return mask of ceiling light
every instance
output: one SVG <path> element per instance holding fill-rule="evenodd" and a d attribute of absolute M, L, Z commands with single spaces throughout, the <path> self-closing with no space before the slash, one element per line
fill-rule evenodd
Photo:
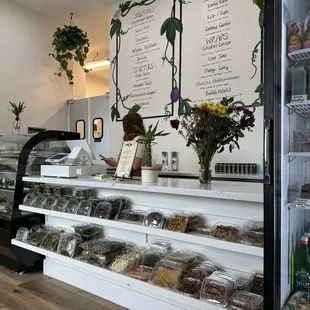
<path fill-rule="evenodd" d="M 92 70 L 96 69 L 98 70 L 102 70 L 109 69 L 110 65 L 110 61 L 108 60 L 102 60 L 100 61 L 96 61 L 88 63 L 84 66 L 85 69 Z"/>

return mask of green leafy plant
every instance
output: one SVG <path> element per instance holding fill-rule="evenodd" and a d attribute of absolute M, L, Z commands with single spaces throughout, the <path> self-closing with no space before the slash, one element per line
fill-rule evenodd
<path fill-rule="evenodd" d="M 89 51 L 89 40 L 86 32 L 85 32 L 76 26 L 71 25 L 73 15 L 71 12 L 70 25 L 65 25 L 62 28 L 58 27 L 53 35 L 53 40 L 52 45 L 54 49 L 52 53 L 48 54 L 51 56 L 58 62 L 60 66 L 58 70 L 54 75 L 61 77 L 64 71 L 69 81 L 69 85 L 74 85 L 73 79 L 74 81 L 73 70 L 69 66 L 69 62 L 73 60 L 79 63 L 86 73 L 90 70 L 83 68 Z"/>
<path fill-rule="evenodd" d="M 20 119 L 20 114 L 23 113 L 26 108 L 25 103 L 26 102 L 20 102 L 17 104 L 13 102 L 9 101 L 9 102 L 11 106 L 10 110 L 9 108 L 8 110 L 15 115 L 15 119 L 18 120 Z"/>
<path fill-rule="evenodd" d="M 137 142 L 144 145 L 146 149 L 146 159 L 145 166 L 150 167 L 152 166 L 152 146 L 158 144 L 155 142 L 156 138 L 169 135 L 171 133 L 165 133 L 164 130 L 160 131 L 157 131 L 159 121 L 157 123 L 153 128 L 153 124 L 150 125 L 146 133 L 140 136 Z"/>

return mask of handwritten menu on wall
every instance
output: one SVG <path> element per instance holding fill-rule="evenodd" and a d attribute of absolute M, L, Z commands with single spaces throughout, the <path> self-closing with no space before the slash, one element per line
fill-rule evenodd
<path fill-rule="evenodd" d="M 255 98 L 254 90 L 259 83 L 260 74 L 251 80 L 254 70 L 251 61 L 252 50 L 260 39 L 260 30 L 258 26 L 258 11 L 251 1 L 245 0 L 195 0 L 190 4 L 183 6 L 183 22 L 184 28 L 182 52 L 182 92 L 183 96 L 191 98 L 194 103 L 197 103 L 208 100 L 217 102 L 226 96 L 235 96 L 239 100 L 243 100 L 248 103 L 252 103 Z M 259 58 L 256 63 L 259 64 Z"/>
<path fill-rule="evenodd" d="M 172 82 L 171 73 L 171 67 L 163 65 L 162 57 L 163 57 L 166 45 L 166 38 L 160 35 L 160 28 L 164 20 L 171 10 L 172 2 L 165 0 L 158 0 L 148 6 L 138 6 L 131 10 L 129 14 L 121 19 L 123 25 L 122 27 L 127 33 L 121 36 L 121 45 L 118 64 L 118 86 L 121 91 L 122 96 L 129 96 L 124 104 L 129 108 L 137 104 L 141 106 L 140 114 L 145 118 L 154 117 L 163 117 L 165 114 L 164 107 L 170 100 L 170 95 Z M 121 117 L 128 112 L 119 104 L 119 109 Z M 116 44 L 112 40 L 112 44 Z"/>

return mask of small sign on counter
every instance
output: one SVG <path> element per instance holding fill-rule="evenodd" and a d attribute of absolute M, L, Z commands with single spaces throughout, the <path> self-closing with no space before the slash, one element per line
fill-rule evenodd
<path fill-rule="evenodd" d="M 123 143 L 121 154 L 116 171 L 115 176 L 115 177 L 122 178 L 130 178 L 134 161 L 136 154 L 138 143 L 134 141 L 129 141 Z"/>

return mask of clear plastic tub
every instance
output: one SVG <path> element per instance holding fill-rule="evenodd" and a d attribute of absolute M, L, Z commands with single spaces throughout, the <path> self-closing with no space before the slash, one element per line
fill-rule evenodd
<path fill-rule="evenodd" d="M 226 269 L 226 273 L 227 271 L 228 273 L 236 276 L 238 280 L 237 281 L 237 290 L 243 290 L 248 286 L 250 281 L 252 277 L 252 275 L 251 274 L 240 271 L 235 270 L 231 269 Z"/>
<path fill-rule="evenodd" d="M 204 219 L 202 215 L 197 213 L 193 213 L 185 212 L 185 215 L 188 216 L 188 225 L 186 231 L 190 232 L 191 231 L 195 231 L 196 227 L 200 226 L 204 224 Z"/>
<path fill-rule="evenodd" d="M 110 219 L 115 220 L 117 220 L 119 217 L 120 213 L 123 209 L 124 206 L 123 199 L 119 197 L 110 197 L 105 200 L 105 201 L 111 204 L 112 208 L 111 210 Z"/>
<path fill-rule="evenodd" d="M 27 242 L 28 243 L 35 246 L 39 246 L 47 234 L 49 232 L 46 230 L 40 230 L 32 232 L 28 235 Z"/>
<path fill-rule="evenodd" d="M 264 225 L 263 221 L 252 220 L 245 223 L 243 228 L 243 232 L 241 240 L 242 243 L 253 246 L 258 246 L 262 247 L 264 244 Z"/>
<path fill-rule="evenodd" d="M 179 293 L 190 297 L 197 298 L 199 297 L 200 292 L 202 284 L 202 281 L 197 279 L 191 278 L 185 278 L 181 280 L 180 281 L 176 287 L 176 291 Z"/>
<path fill-rule="evenodd" d="M 162 253 L 151 251 L 148 251 L 144 256 L 141 265 L 148 267 L 154 268 L 160 260 L 164 258 L 164 255 Z"/>
<path fill-rule="evenodd" d="M 86 216 L 90 216 L 90 215 L 92 211 L 92 202 L 91 204 L 90 200 L 82 200 L 79 204 L 76 210 L 76 214 L 79 215 Z"/>
<path fill-rule="evenodd" d="M 192 269 L 187 273 L 186 278 L 192 278 L 197 279 L 201 281 L 202 281 L 207 277 L 211 276 L 215 271 L 214 269 L 210 267 L 211 268 L 196 268 Z"/>
<path fill-rule="evenodd" d="M 144 214 L 145 215 L 143 211 L 129 210 L 125 210 L 120 212 L 119 220 L 130 222 L 139 223 L 143 223 L 144 218 Z"/>
<path fill-rule="evenodd" d="M 211 276 L 213 278 L 221 278 L 227 280 L 231 283 L 231 293 L 234 293 L 237 289 L 238 278 L 235 275 L 224 272 L 219 271 L 215 271 Z"/>
<path fill-rule="evenodd" d="M 187 267 L 192 265 L 195 261 L 198 256 L 198 254 L 192 251 L 182 250 L 176 250 L 169 252 L 166 257 L 167 260 L 175 262 L 180 264 L 184 267 Z"/>
<path fill-rule="evenodd" d="M 201 268 L 209 270 L 209 269 L 211 270 L 218 271 L 220 270 L 219 266 L 218 266 L 213 263 L 209 261 L 203 261 L 199 263 L 196 268 Z"/>
<path fill-rule="evenodd" d="M 125 249 L 126 245 L 127 244 L 119 241 L 118 241 L 106 239 L 95 239 L 97 240 L 92 240 L 84 243 L 80 245 L 81 248 L 85 250 L 93 252 L 93 253 L 102 254 L 112 253 L 113 252 L 121 249 Z"/>
<path fill-rule="evenodd" d="M 200 225 L 196 227 L 195 226 L 194 232 L 200 234 L 208 236 L 211 236 L 212 227 L 205 225 Z"/>
<path fill-rule="evenodd" d="M 40 194 L 41 195 L 37 195 L 34 200 L 32 206 L 33 207 L 37 208 L 41 208 L 43 203 L 45 199 L 45 196 Z"/>
<path fill-rule="evenodd" d="M 139 266 L 137 267 L 129 273 L 128 272 L 128 276 L 144 282 L 148 282 L 149 279 L 152 273 L 153 270 L 154 269 L 146 266 Z"/>
<path fill-rule="evenodd" d="M 61 196 L 68 197 L 73 197 L 74 191 L 74 189 L 70 187 L 61 187 L 61 193 L 60 191 Z"/>
<path fill-rule="evenodd" d="M 261 296 L 250 293 L 246 291 L 238 291 L 231 297 L 230 304 L 230 308 L 236 310 L 258 310 L 262 309 L 264 298 Z"/>
<path fill-rule="evenodd" d="M 167 253 L 171 250 L 171 243 L 169 240 L 159 239 L 152 239 L 149 243 L 148 241 L 148 246 L 151 251 L 157 252 L 163 254 L 163 255 Z"/>
<path fill-rule="evenodd" d="M 101 237 L 102 235 L 102 227 L 98 225 L 92 224 L 80 224 L 73 226 L 74 229 L 77 234 L 81 235 L 83 241 L 90 241 Z"/>
<path fill-rule="evenodd" d="M 51 195 L 57 197 L 61 196 L 61 188 L 63 187 L 57 186 L 52 186 L 51 189 L 50 187 Z"/>
<path fill-rule="evenodd" d="M 80 254 L 81 250 L 80 250 L 79 246 L 82 242 L 82 237 L 78 234 L 69 233 L 65 233 L 61 235 L 57 249 L 57 253 L 61 254 L 62 255 L 70 257 L 74 257 Z"/>
<path fill-rule="evenodd" d="M 84 199 L 89 199 L 91 195 L 91 189 L 87 188 L 74 188 L 73 196 L 77 197 L 75 198 Z"/>
<path fill-rule="evenodd" d="M 104 254 L 100 254 L 94 253 L 90 251 L 83 251 L 82 254 L 85 258 L 87 256 L 90 258 L 96 260 L 98 264 L 102 267 L 107 267 L 109 263 L 113 261 L 116 257 L 122 254 L 123 250 L 124 249 L 120 249 L 111 253 Z"/>
<path fill-rule="evenodd" d="M 112 207 L 111 203 L 107 202 L 102 202 L 98 203 L 93 214 L 93 217 L 105 219 L 110 219 L 111 217 Z"/>
<path fill-rule="evenodd" d="M 156 285 L 169 289 L 173 289 L 179 281 L 182 275 L 183 270 L 182 270 L 178 264 L 175 264 L 168 261 L 163 260 L 158 263 L 152 273 L 150 280 L 150 282 Z"/>
<path fill-rule="evenodd" d="M 16 239 L 23 242 L 26 242 L 28 238 L 30 232 L 29 231 L 27 228 L 21 227 L 23 228 L 19 228 L 16 234 Z"/>
<path fill-rule="evenodd" d="M 231 293 L 232 288 L 231 287 L 231 283 L 227 280 L 220 278 L 205 278 L 203 282 L 200 297 L 201 300 L 210 302 L 218 304 L 222 306 L 226 307 L 229 301 Z"/>
<path fill-rule="evenodd" d="M 211 232 L 211 235 L 216 238 L 227 241 L 233 242 L 237 241 L 241 231 L 240 227 L 234 224 L 228 223 L 216 223 L 213 228 Z"/>
<path fill-rule="evenodd" d="M 40 247 L 51 251 L 56 251 L 57 249 L 60 238 L 61 231 L 55 230 L 53 231 L 49 231 L 41 242 Z"/>
<path fill-rule="evenodd" d="M 64 210 L 68 200 L 64 197 L 58 197 L 55 201 L 54 205 L 53 206 L 53 210 L 56 211 L 60 212 L 64 212 Z"/>
<path fill-rule="evenodd" d="M 132 265 L 132 261 L 127 257 L 123 255 L 118 257 L 111 263 L 111 264 L 109 267 L 110 270 L 120 273 L 125 273 L 129 271 Z"/>
<path fill-rule="evenodd" d="M 310 310 L 310 293 L 304 292 L 297 292 L 293 295 L 292 295 L 288 303 L 288 304 L 290 307 L 290 309 L 299 310 Z"/>
<path fill-rule="evenodd" d="M 253 276 L 252 280 L 251 282 L 249 291 L 252 293 L 259 295 L 264 296 L 264 276 L 262 271 L 259 271 L 255 270 L 252 272 Z"/>
<path fill-rule="evenodd" d="M 48 196 L 48 198 L 47 196 L 42 204 L 42 208 L 48 210 L 53 210 L 54 205 L 56 200 L 54 196 Z"/>
<path fill-rule="evenodd" d="M 36 197 L 33 193 L 28 193 L 23 200 L 23 205 L 31 207 L 32 206 L 34 201 Z"/>
<path fill-rule="evenodd" d="M 152 227 L 153 228 L 157 228 L 161 229 L 163 227 L 165 220 L 165 219 L 164 215 L 160 212 L 156 211 L 152 211 L 146 215 L 143 222 L 144 226 Z"/>
<path fill-rule="evenodd" d="M 183 214 L 176 214 L 169 216 L 166 220 L 164 227 L 164 229 L 171 231 L 180 232 L 184 233 L 186 231 L 188 224 L 189 221 L 188 216 L 187 216 Z"/>
<path fill-rule="evenodd" d="M 78 206 L 79 204 L 79 200 L 75 198 L 70 198 L 67 202 L 64 208 L 64 212 L 67 213 L 75 214 Z"/>

